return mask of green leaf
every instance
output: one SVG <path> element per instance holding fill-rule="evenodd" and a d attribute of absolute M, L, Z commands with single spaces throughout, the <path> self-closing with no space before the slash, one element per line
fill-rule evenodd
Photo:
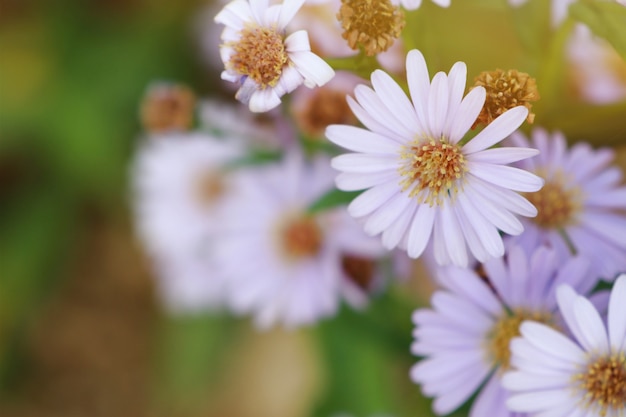
<path fill-rule="evenodd" d="M 309 213 L 313 213 L 348 204 L 362 192 L 360 191 L 353 191 L 351 192 L 343 191 L 333 188 L 309 206 L 308 211 Z"/>
<path fill-rule="evenodd" d="M 626 58 L 626 7 L 615 2 L 592 0 L 586 0 L 584 1 L 579 1 L 571 5 L 569 10 L 571 15 L 577 20 L 587 25 L 596 35 L 601 37 L 608 41 L 625 60 Z"/>

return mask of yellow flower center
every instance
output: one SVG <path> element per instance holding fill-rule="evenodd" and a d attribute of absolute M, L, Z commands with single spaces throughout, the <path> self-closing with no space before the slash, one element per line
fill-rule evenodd
<path fill-rule="evenodd" d="M 404 178 L 401 183 L 404 191 L 410 189 L 409 196 L 418 198 L 419 203 L 425 202 L 431 205 L 441 205 L 446 197 L 452 197 L 457 191 L 467 169 L 466 160 L 459 146 L 440 140 L 431 139 L 426 142 L 418 140 L 403 149 L 400 155 L 404 162 L 400 169 L 400 173 Z"/>
<path fill-rule="evenodd" d="M 562 185 L 562 181 L 558 180 L 546 182 L 544 186 L 539 191 L 525 194 L 525 197 L 537 208 L 538 212 L 537 216 L 532 219 L 539 227 L 546 229 L 561 229 L 575 222 L 577 215 L 581 206 L 580 199 L 580 190 L 576 188 L 567 189 Z"/>
<path fill-rule="evenodd" d="M 278 82 L 282 74 L 283 69 L 289 60 L 284 43 L 283 35 L 274 29 L 265 27 L 247 27 L 241 31 L 239 40 L 230 44 L 235 52 L 231 57 L 227 65 L 228 68 L 233 70 L 252 79 L 263 88 L 269 87 L 274 87 Z"/>
<path fill-rule="evenodd" d="M 575 380 L 579 382 L 581 387 L 585 393 L 584 400 L 589 407 L 599 408 L 599 415 L 605 417 L 610 410 L 612 415 L 623 415 L 626 410 L 626 355 L 622 354 L 599 358 L 588 366 L 586 372 L 580 374 L 575 376 Z"/>
<path fill-rule="evenodd" d="M 315 256 L 319 253 L 323 242 L 323 235 L 320 227 L 313 217 L 308 216 L 304 216 L 291 219 L 284 224 L 279 231 L 280 237 L 280 243 L 283 251 L 286 256 L 293 259 Z"/>
<path fill-rule="evenodd" d="M 353 49 L 363 48 L 369 57 L 388 49 L 400 35 L 405 25 L 404 15 L 400 8 L 392 4 L 390 0 L 343 0 L 337 17 L 344 31 L 342 37 L 347 40 L 349 46 Z"/>
<path fill-rule="evenodd" d="M 514 311 L 513 315 L 505 315 L 498 320 L 489 333 L 489 343 L 488 348 L 490 360 L 497 365 L 504 371 L 510 369 L 510 362 L 511 356 L 510 343 L 513 338 L 520 336 L 520 326 L 524 320 L 532 320 L 547 324 L 551 323 L 552 319 L 550 313 L 538 312 L 531 312 L 523 310 Z"/>
<path fill-rule="evenodd" d="M 536 84 L 536 80 L 525 73 L 514 70 L 505 71 L 498 69 L 495 71 L 484 71 L 476 77 L 474 86 L 483 86 L 486 91 L 486 99 L 483 108 L 476 121 L 474 126 L 482 124 L 487 125 L 500 115 L 510 109 L 521 105 L 526 107 L 529 111 L 527 121 L 532 124 L 536 115 L 529 110 L 533 107 L 531 103 L 540 99 Z"/>

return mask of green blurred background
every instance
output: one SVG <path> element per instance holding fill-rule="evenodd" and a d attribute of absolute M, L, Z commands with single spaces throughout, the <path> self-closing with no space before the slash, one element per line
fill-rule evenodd
<path fill-rule="evenodd" d="M 138 107 L 147 85 L 154 80 L 176 80 L 191 86 L 201 97 L 218 91 L 218 75 L 207 68 L 194 30 L 210 2 L 198 0 L 0 0 L 0 413 L 1 417 L 93 416 L 324 417 L 343 410 L 364 417 L 375 412 L 406 416 L 429 416 L 428 403 L 409 380 L 411 332 L 410 313 L 430 290 L 418 265 L 412 281 L 375 300 L 366 315 L 343 310 L 339 318 L 299 332 L 256 333 L 247 321 L 222 315 L 167 318 L 156 304 L 148 264 L 133 234 L 129 208 L 128 167 L 139 132 Z M 536 73 L 544 100 L 537 107 L 537 124 L 564 129 L 571 139 L 585 138 L 617 147 L 623 165 L 626 134 L 624 103 L 599 108 L 577 103 L 566 95 L 562 59 L 555 51 L 564 40 L 547 41 L 548 18 L 537 0 L 513 17 L 501 1 L 477 0 L 471 6 L 453 6 L 448 13 L 425 2 L 429 24 L 417 14 L 405 33 L 407 45 L 421 47 L 434 69 L 447 69 L 456 60 L 468 60 L 470 79 L 482 70 L 509 66 Z"/>

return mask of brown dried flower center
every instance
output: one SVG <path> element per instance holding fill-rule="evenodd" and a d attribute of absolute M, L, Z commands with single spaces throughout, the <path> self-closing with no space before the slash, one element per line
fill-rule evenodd
<path fill-rule="evenodd" d="M 196 196 L 200 204 L 205 207 L 211 206 L 214 202 L 224 194 L 225 188 L 222 176 L 219 173 L 210 171 L 205 173 L 199 177 L 196 183 Z"/>
<path fill-rule="evenodd" d="M 611 415 L 622 415 L 626 409 L 626 357 L 623 353 L 620 355 L 614 355 L 610 357 L 603 357 L 590 364 L 584 374 L 577 375 L 576 379 L 580 381 L 580 386 L 585 392 L 585 400 L 590 407 L 599 407 L 600 411 L 599 416 L 606 416 L 609 410 L 613 412 Z"/>
<path fill-rule="evenodd" d="M 466 160 L 459 146 L 442 141 L 437 141 L 432 139 L 427 142 L 421 142 L 417 141 L 403 150 L 400 157 L 405 161 L 400 170 L 401 175 L 405 177 L 401 184 L 404 190 L 411 189 L 409 197 L 417 196 L 420 202 L 426 202 L 430 204 L 442 204 L 444 197 L 455 194 L 467 169 Z M 427 193 L 421 193 L 424 189 Z"/>
<path fill-rule="evenodd" d="M 495 71 L 484 71 L 476 77 L 474 86 L 483 86 L 486 91 L 486 99 L 483 108 L 476 121 L 475 126 L 481 124 L 487 125 L 500 115 L 510 109 L 521 105 L 526 107 L 529 111 L 527 121 L 532 124 L 536 115 L 529 110 L 533 107 L 531 103 L 540 99 L 536 84 L 536 80 L 525 73 L 514 70 L 503 71 L 499 69 Z"/>
<path fill-rule="evenodd" d="M 284 66 L 288 64 L 288 56 L 286 51 L 282 34 L 271 28 L 263 27 L 247 27 L 242 30 L 240 34 L 240 39 L 231 45 L 235 52 L 231 57 L 228 66 L 232 69 L 240 74 L 248 76 L 263 88 L 270 86 L 273 87 L 277 84 L 283 71 Z"/>
<path fill-rule="evenodd" d="M 510 343 L 513 338 L 520 336 L 520 326 L 524 320 L 532 320 L 547 324 L 551 323 L 551 316 L 549 313 L 537 312 L 532 312 L 522 310 L 513 312 L 513 315 L 506 315 L 499 319 L 491 329 L 489 337 L 490 342 L 489 349 L 490 358 L 495 364 L 499 365 L 501 370 L 506 370 L 510 369 L 510 362 L 511 356 Z"/>
<path fill-rule="evenodd" d="M 306 216 L 293 219 L 286 223 L 280 231 L 281 242 L 284 253 L 291 258 L 298 258 L 314 256 L 318 254 L 321 248 L 323 241 L 323 237 L 321 229 L 315 219 L 309 216 Z"/>
<path fill-rule="evenodd" d="M 404 14 L 399 7 L 393 5 L 390 0 L 343 0 L 337 17 L 344 31 L 342 35 L 352 49 L 363 47 L 369 57 L 388 49 L 400 35 L 405 24 Z"/>
<path fill-rule="evenodd" d="M 352 255 L 343 255 L 341 263 L 343 272 L 347 275 L 350 280 L 363 290 L 369 290 L 375 273 L 375 262 L 370 258 L 363 257 Z"/>
<path fill-rule="evenodd" d="M 302 129 L 307 133 L 314 136 L 321 136 L 328 125 L 335 124 L 356 124 L 356 119 L 347 103 L 344 92 L 323 88 L 314 90 L 311 98 L 306 104 L 302 110 L 296 112 L 295 116 Z"/>
<path fill-rule="evenodd" d="M 560 229 L 575 221 L 580 206 L 579 197 L 580 192 L 577 188 L 565 189 L 561 183 L 557 181 L 546 182 L 542 189 L 536 192 L 526 194 L 525 197 L 537 208 L 538 212 L 537 216 L 532 220 L 543 229 Z"/>
<path fill-rule="evenodd" d="M 183 85 L 172 85 L 162 84 L 151 87 L 144 98 L 141 107 L 141 121 L 144 129 L 148 132 L 155 133 L 170 130 L 186 130 L 190 128 L 193 122 L 195 102 L 195 97 L 192 91 L 187 87 Z"/>

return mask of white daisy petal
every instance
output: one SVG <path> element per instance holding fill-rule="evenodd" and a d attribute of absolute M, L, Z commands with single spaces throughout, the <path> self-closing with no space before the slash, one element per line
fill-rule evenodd
<path fill-rule="evenodd" d="M 356 127 L 343 125 L 330 125 L 326 130 L 326 137 L 332 142 L 349 150 L 356 152 L 368 152 L 384 154 L 397 154 L 399 150 L 398 144 L 384 136 L 373 133 L 367 130 Z"/>
<path fill-rule="evenodd" d="M 355 153 L 340 155 L 332 159 L 332 167 L 340 171 L 356 173 L 372 173 L 393 170 L 397 170 L 398 162 L 396 157 L 385 155 L 374 155 Z"/>
<path fill-rule="evenodd" d="M 432 83 L 430 93 L 428 97 L 428 126 L 431 133 L 434 137 L 437 132 L 443 132 L 443 131 L 448 113 L 449 100 L 448 83 L 447 77 L 444 72 L 439 72 L 434 76 Z"/>
<path fill-rule="evenodd" d="M 624 302 L 626 299 L 626 274 L 622 274 L 616 281 L 611 293 L 609 304 L 608 326 L 608 330 L 612 352 L 626 351 L 626 313 L 625 309 L 626 305 Z"/>
<path fill-rule="evenodd" d="M 321 86 L 325 84 L 333 78 L 335 74 L 333 69 L 321 58 L 313 53 L 304 51 L 302 52 L 298 51 L 289 54 L 289 58 L 296 66 L 305 79 L 305 85 L 310 88 L 317 86 Z"/>
<path fill-rule="evenodd" d="M 458 143 L 473 125 L 481 111 L 485 102 L 486 92 L 484 88 L 479 86 L 472 89 L 465 97 L 462 101 L 457 112 L 451 122 L 450 130 L 449 134 L 451 143 Z"/>
<path fill-rule="evenodd" d="M 537 191 L 543 186 L 544 182 L 542 178 L 523 170 L 514 167 L 483 163 L 475 163 L 472 161 L 468 161 L 468 166 L 470 174 L 504 188 L 522 192 L 530 192 Z"/>
<path fill-rule="evenodd" d="M 526 118 L 528 114 L 528 110 L 524 106 L 519 106 L 507 111 L 498 117 L 463 147 L 463 153 L 469 154 L 486 149 L 498 143 L 508 136 L 520 126 Z"/>

